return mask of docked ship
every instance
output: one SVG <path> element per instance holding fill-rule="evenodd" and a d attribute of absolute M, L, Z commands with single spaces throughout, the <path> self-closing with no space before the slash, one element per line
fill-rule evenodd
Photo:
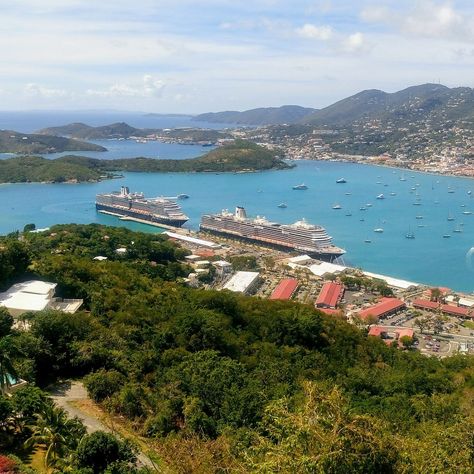
<path fill-rule="evenodd" d="M 287 251 L 295 251 L 308 254 L 313 257 L 325 260 L 332 260 L 343 255 L 346 251 L 332 244 L 332 239 L 322 226 L 309 224 L 304 219 L 293 224 L 283 224 L 271 222 L 262 217 L 252 219 L 247 217 L 245 208 L 238 206 L 233 214 L 225 209 L 220 214 L 203 215 L 201 219 L 200 230 L 225 237 L 246 241 Z"/>
<path fill-rule="evenodd" d="M 181 227 L 188 219 L 176 202 L 162 197 L 152 198 L 145 198 L 144 194 L 138 192 L 130 193 L 128 187 L 122 186 L 120 192 L 115 192 L 96 195 L 96 207 L 97 211 L 114 215 L 126 219 L 136 220 L 155 225 L 163 224 L 176 227 Z"/>

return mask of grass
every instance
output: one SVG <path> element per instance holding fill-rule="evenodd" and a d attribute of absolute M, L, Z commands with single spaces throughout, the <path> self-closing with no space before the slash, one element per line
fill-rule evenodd
<path fill-rule="evenodd" d="M 464 321 L 463 324 L 463 326 L 474 330 L 474 322 L 470 321 Z"/>

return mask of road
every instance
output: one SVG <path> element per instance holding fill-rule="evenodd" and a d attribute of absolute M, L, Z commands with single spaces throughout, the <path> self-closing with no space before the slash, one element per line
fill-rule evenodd
<path fill-rule="evenodd" d="M 86 390 L 81 382 L 73 381 L 68 381 L 57 385 L 49 392 L 56 405 L 64 409 L 70 417 L 78 417 L 84 424 L 88 433 L 100 430 L 118 435 L 113 430 L 97 418 L 92 415 L 81 410 L 74 402 L 85 400 L 89 398 Z M 140 451 L 137 457 L 140 466 L 149 468 L 151 472 L 160 472 L 158 468 L 148 456 Z"/>

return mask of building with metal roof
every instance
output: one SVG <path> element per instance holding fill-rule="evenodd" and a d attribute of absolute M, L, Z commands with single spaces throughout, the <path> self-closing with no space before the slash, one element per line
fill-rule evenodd
<path fill-rule="evenodd" d="M 255 272 L 239 271 L 233 275 L 229 281 L 224 285 L 223 289 L 226 289 L 230 291 L 243 293 L 246 294 L 251 292 L 257 286 L 259 277 L 259 273 Z"/>
<path fill-rule="evenodd" d="M 384 297 L 379 302 L 372 306 L 359 311 L 359 316 L 363 319 L 367 319 L 370 317 L 377 319 L 390 316 L 400 311 L 406 307 L 405 302 L 401 300 L 396 298 L 392 298 Z"/>
<path fill-rule="evenodd" d="M 290 279 L 285 279 L 281 280 L 277 286 L 273 291 L 269 299 L 276 300 L 289 300 L 293 296 L 296 291 L 298 287 L 298 279 L 288 278 Z"/>

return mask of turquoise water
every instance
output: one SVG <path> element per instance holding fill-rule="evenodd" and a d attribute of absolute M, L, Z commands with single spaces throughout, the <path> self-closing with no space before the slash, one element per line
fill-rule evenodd
<path fill-rule="evenodd" d="M 82 223 L 97 222 L 113 225 L 125 225 L 130 228 L 155 232 L 155 228 L 139 224 L 123 223 L 114 217 L 97 214 L 94 208 L 95 193 L 116 190 L 124 183 L 132 190 L 143 191 L 147 196 L 189 194 L 191 199 L 179 202 L 190 219 L 186 226 L 197 230 L 201 214 L 242 205 L 246 207 L 249 215 L 263 215 L 272 220 L 288 223 L 304 217 L 313 223 L 322 224 L 334 238 L 336 244 L 346 249 L 345 263 L 372 271 L 423 283 L 444 285 L 456 289 L 470 292 L 474 291 L 474 270 L 468 253 L 474 245 L 474 215 L 463 215 L 463 211 L 474 211 L 474 200 L 467 192 L 474 189 L 474 181 L 469 179 L 437 176 L 405 171 L 406 181 L 400 181 L 401 171 L 367 165 L 343 163 L 300 161 L 295 169 L 246 174 L 159 174 L 127 173 L 124 178 L 96 183 L 72 184 L 17 184 L 0 186 L 3 208 L 0 218 L 0 234 L 23 228 L 24 224 L 34 222 L 39 228 L 58 223 Z M 292 186 L 304 182 L 310 187 L 305 191 L 293 191 Z M 415 235 L 415 239 L 406 239 L 405 235 L 410 229 Z M 380 235 L 373 232 L 374 227 L 382 227 L 385 231 Z M 334 183 L 340 177 L 346 178 L 347 184 Z M 283 210 L 276 206 L 283 201 L 289 206 Z M 342 206 L 342 210 L 333 210 L 332 206 L 337 203 Z M 372 204 L 366 211 L 359 211 L 360 207 Z M 463 233 L 452 233 L 458 225 Z M 381 192 L 387 199 L 376 200 Z M 449 214 L 456 218 L 451 223 L 447 219 Z M 412 205 L 419 198 L 420 206 Z M 450 234 L 451 238 L 443 238 L 443 234 Z M 349 210 L 353 216 L 345 216 Z"/>
<path fill-rule="evenodd" d="M 71 154 L 101 159 L 117 159 L 121 158 L 146 157 L 161 159 L 187 159 L 206 154 L 215 147 L 203 147 L 200 145 L 184 145 L 173 143 L 164 143 L 157 141 L 151 141 L 144 143 L 139 143 L 133 140 L 92 140 L 90 141 L 104 147 L 108 150 L 104 152 L 87 152 L 83 151 L 52 153 L 43 155 L 45 158 L 52 159 Z M 0 154 L 0 158 L 11 157 L 11 154 Z"/>

